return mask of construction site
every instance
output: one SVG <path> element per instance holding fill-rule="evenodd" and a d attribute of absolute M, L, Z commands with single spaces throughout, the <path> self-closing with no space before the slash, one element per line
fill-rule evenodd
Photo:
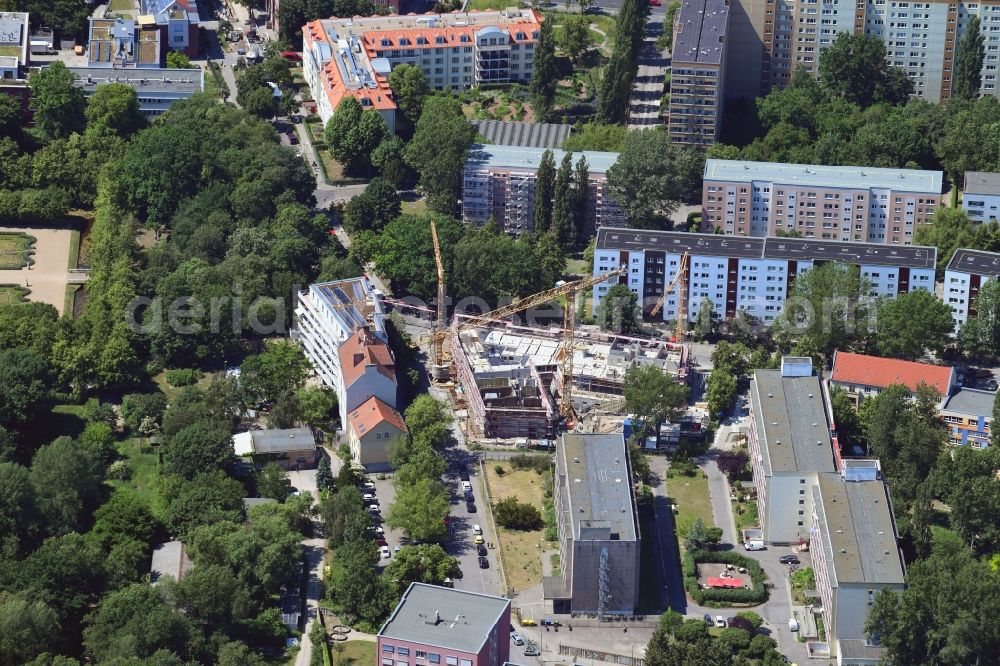
<path fill-rule="evenodd" d="M 622 398 L 625 376 L 630 367 L 652 366 L 686 384 L 691 355 L 685 339 L 688 258 L 686 253 L 676 277 L 668 284 L 654 310 L 661 308 L 667 295 L 677 289 L 685 316 L 678 318 L 672 341 L 624 336 L 601 331 L 598 327 L 575 327 L 580 297 L 596 285 L 620 278 L 627 273 L 624 265 L 572 282 L 558 282 L 555 287 L 525 297 L 493 311 L 471 316 L 455 315 L 450 326 L 445 325 L 445 276 L 436 226 L 432 218 L 430 225 L 437 270 L 438 294 L 434 331 L 430 337 L 432 379 L 440 386 L 449 388 L 459 421 L 467 436 L 474 439 L 516 439 L 547 440 L 555 438 L 563 427 L 573 429 L 589 414 L 623 413 L 625 405 Z M 562 302 L 563 325 L 544 329 L 518 325 L 509 321 L 513 315 L 554 300 Z"/>
<path fill-rule="evenodd" d="M 566 359 L 565 330 L 557 327 L 550 330 L 514 326 L 460 329 L 457 320 L 450 341 L 450 353 L 456 378 L 455 397 L 459 413 L 466 417 L 466 432 L 469 437 L 492 439 L 550 439 L 558 436 L 562 415 L 560 408 L 565 393 L 562 368 Z M 591 410 L 622 411 L 624 406 L 621 398 L 625 374 L 632 366 L 653 366 L 683 382 L 687 379 L 688 351 L 686 346 L 668 342 L 610 336 L 595 330 L 577 330 L 572 347 L 572 410 L 582 419 Z"/>

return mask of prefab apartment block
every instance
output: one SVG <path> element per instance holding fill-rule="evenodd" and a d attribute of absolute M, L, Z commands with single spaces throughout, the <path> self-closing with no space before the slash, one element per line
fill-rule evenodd
<path fill-rule="evenodd" d="M 553 493 L 560 549 L 560 575 L 543 578 L 543 589 L 546 602 L 551 601 L 553 613 L 577 613 L 630 616 L 634 614 L 639 592 L 640 533 L 632 487 L 630 462 L 623 434 L 587 434 L 565 433 L 556 453 L 556 468 Z"/>
<path fill-rule="evenodd" d="M 811 165 L 708 159 L 704 170 L 702 212 L 702 232 L 718 231 L 727 235 L 758 237 L 774 236 L 781 232 L 797 232 L 805 238 L 897 245 L 912 244 L 916 229 L 928 223 L 939 206 L 942 189 L 942 172 L 864 167 Z"/>

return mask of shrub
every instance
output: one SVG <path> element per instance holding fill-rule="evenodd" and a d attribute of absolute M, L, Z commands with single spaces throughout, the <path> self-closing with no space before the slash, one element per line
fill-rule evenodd
<path fill-rule="evenodd" d="M 130 464 L 125 460 L 117 460 L 108 467 L 107 474 L 109 479 L 125 481 L 131 479 L 132 472 Z"/>
<path fill-rule="evenodd" d="M 495 520 L 500 525 L 509 529 L 522 530 L 529 530 L 540 529 L 544 525 L 541 514 L 537 508 L 529 504 L 518 502 L 513 496 L 497 501 L 493 506 Z"/>
<path fill-rule="evenodd" d="M 198 381 L 201 376 L 201 372 L 196 369 L 189 369 L 175 369 L 166 371 L 166 379 L 168 384 L 174 387 L 181 387 L 191 385 Z"/>
<path fill-rule="evenodd" d="M 736 617 L 746 620 L 751 623 L 754 630 L 759 629 L 763 624 L 763 618 L 755 612 L 751 611 L 743 611 L 736 614 Z"/>
<path fill-rule="evenodd" d="M 719 606 L 729 606 L 735 603 L 758 604 L 765 602 L 768 597 L 768 591 L 764 584 L 766 575 L 758 562 L 753 559 L 732 551 L 705 551 L 686 551 L 682 566 L 685 582 L 685 588 L 698 605 Z M 697 567 L 698 563 L 721 563 L 748 568 L 753 586 L 749 589 L 701 589 L 697 582 Z"/>
<path fill-rule="evenodd" d="M 531 469 L 539 474 L 543 474 L 547 472 L 551 465 L 550 459 L 546 456 L 540 455 L 532 455 L 518 454 L 511 457 L 509 461 L 512 468 L 517 470 L 526 469 Z"/>
<path fill-rule="evenodd" d="M 755 635 L 751 640 L 748 650 L 751 657 L 756 658 L 761 658 L 768 652 L 776 648 L 776 641 L 770 637 L 760 634 L 762 635 Z"/>
<path fill-rule="evenodd" d="M 703 620 L 693 619 L 688 619 L 678 626 L 674 628 L 673 635 L 677 641 L 685 643 L 694 643 L 706 639 L 709 635 L 708 626 Z"/>
<path fill-rule="evenodd" d="M 728 625 L 731 627 L 744 630 L 750 634 L 754 634 L 755 628 L 751 622 L 743 617 L 735 616 L 728 619 Z"/>
<path fill-rule="evenodd" d="M 505 474 L 505 470 L 503 466 L 497 463 L 494 467 L 494 471 L 498 476 L 502 476 Z"/>
<path fill-rule="evenodd" d="M 716 640 L 726 648 L 726 652 L 730 654 L 736 654 L 748 648 L 751 641 L 751 634 L 747 631 L 741 628 L 735 628 L 729 627 L 722 631 Z"/>

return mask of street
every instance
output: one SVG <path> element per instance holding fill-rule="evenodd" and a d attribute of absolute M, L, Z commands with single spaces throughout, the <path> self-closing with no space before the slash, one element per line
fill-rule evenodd
<path fill-rule="evenodd" d="M 639 129 L 663 124 L 660 114 L 660 101 L 663 95 L 664 79 L 670 65 L 670 59 L 667 51 L 661 52 L 656 48 L 656 40 L 662 33 L 666 10 L 662 7 L 650 7 L 650 14 L 647 21 L 646 34 L 640 57 L 630 102 L 629 129 Z"/>

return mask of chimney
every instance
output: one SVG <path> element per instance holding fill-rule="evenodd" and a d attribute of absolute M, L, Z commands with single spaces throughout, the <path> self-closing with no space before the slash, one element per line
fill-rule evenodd
<path fill-rule="evenodd" d="M 440 614 L 439 610 L 436 610 L 435 613 L 435 622 L 434 620 L 435 625 L 441 622 Z"/>

